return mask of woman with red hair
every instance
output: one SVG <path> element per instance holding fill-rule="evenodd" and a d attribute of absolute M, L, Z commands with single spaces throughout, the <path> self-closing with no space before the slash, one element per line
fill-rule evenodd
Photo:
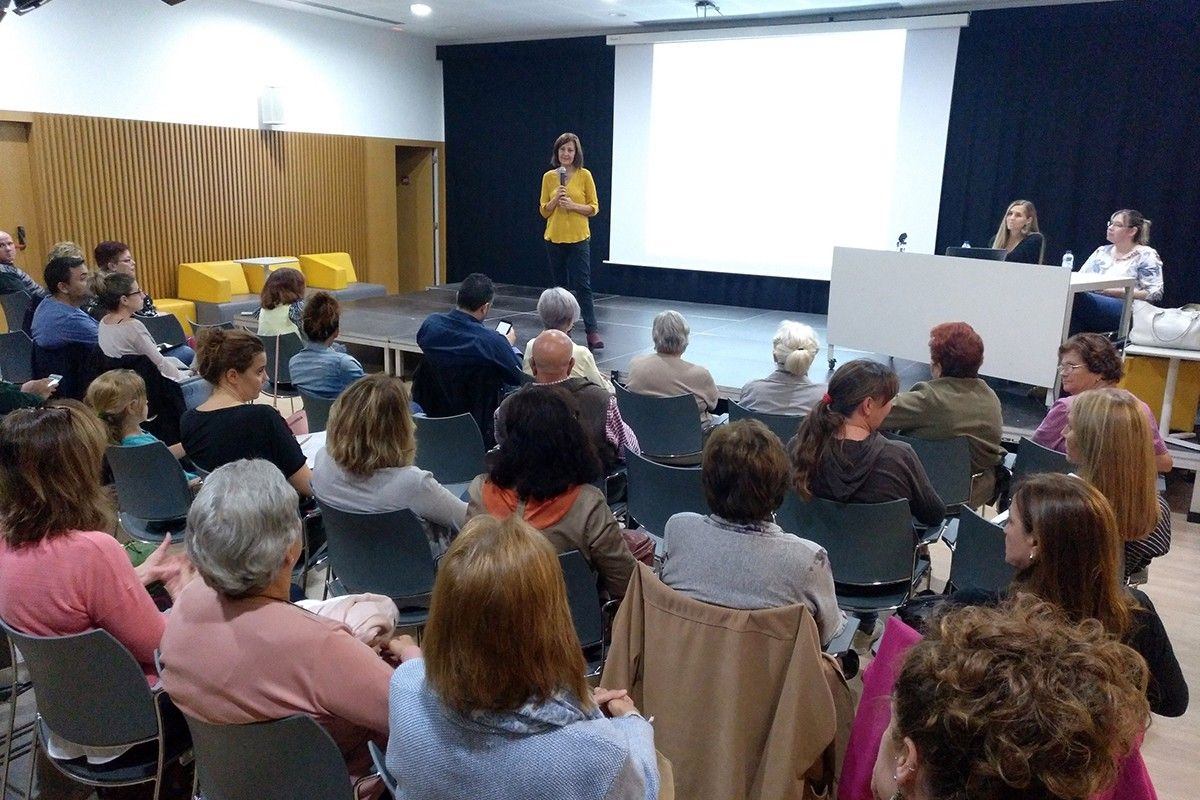
<path fill-rule="evenodd" d="M 1001 444 L 1002 420 L 1000 403 L 996 394 L 978 375 L 984 354 L 983 341 L 976 331 L 965 322 L 948 322 L 934 326 L 929 339 L 931 380 L 917 383 L 908 391 L 897 395 L 882 428 L 922 439 L 940 440 L 966 436 L 970 445 L 972 473 L 977 475 L 973 482 L 970 502 L 973 507 L 985 505 L 993 499 L 996 487 L 996 469 L 1001 464 L 1005 451 Z"/>

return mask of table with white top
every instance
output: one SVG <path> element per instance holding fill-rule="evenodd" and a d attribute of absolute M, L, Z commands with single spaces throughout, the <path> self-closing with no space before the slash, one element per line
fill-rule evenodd
<path fill-rule="evenodd" d="M 313 432 L 315 433 L 297 435 L 296 438 L 306 458 L 307 464 L 310 468 L 314 467 L 316 454 L 325 446 L 326 440 L 326 431 Z"/>
<path fill-rule="evenodd" d="M 1067 337 L 1076 293 L 1114 288 L 1125 289 L 1125 303 L 1120 330 L 1123 335 L 1128 332 L 1134 278 L 1070 272 L 1058 266 L 1018 264 L 904 252 L 834 247 L 828 317 L 828 337 L 831 361 L 834 346 L 928 363 L 929 332 L 935 325 L 949 321 L 966 321 L 980 334 L 986 346 L 982 374 L 1037 386 L 1057 387 L 1057 349 Z"/>

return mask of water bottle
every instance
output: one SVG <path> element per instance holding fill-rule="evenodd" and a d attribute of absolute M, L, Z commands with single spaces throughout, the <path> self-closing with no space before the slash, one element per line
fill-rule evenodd
<path fill-rule="evenodd" d="M 1068 270 L 1073 270 L 1074 264 L 1074 257 L 1072 251 L 1069 250 L 1064 253 L 1062 260 L 1062 267 Z"/>

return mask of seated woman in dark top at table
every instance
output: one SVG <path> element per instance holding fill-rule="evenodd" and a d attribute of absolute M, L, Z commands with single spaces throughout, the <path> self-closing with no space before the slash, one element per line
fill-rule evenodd
<path fill-rule="evenodd" d="M 1044 236 L 1039 232 L 1037 213 L 1033 203 L 1027 200 L 1015 200 L 1008 206 L 992 244 L 994 249 L 1004 249 L 1007 254 L 1004 259 L 1009 262 L 1036 264 L 1043 263 L 1045 244 Z"/>
<path fill-rule="evenodd" d="M 213 394 L 196 408 L 186 411 L 181 419 L 181 437 L 185 450 L 196 465 L 210 471 L 232 461 L 260 458 L 274 463 L 302 497 L 311 496 L 311 472 L 298 442 L 277 410 L 271 406 L 254 403 L 267 380 L 265 351 L 260 340 L 247 332 L 210 328 L 201 335 L 195 364 L 198 373 L 214 386 Z"/>
<path fill-rule="evenodd" d="M 1140 653 L 1148 664 L 1150 677 L 1147 695 L 1152 712 L 1165 716 L 1181 716 L 1187 709 L 1190 693 L 1165 629 L 1150 600 L 1143 592 L 1122 586 L 1119 579 L 1119 553 L 1121 542 L 1114 513 L 1105 497 L 1089 483 L 1072 475 L 1036 474 L 1022 482 L 1014 495 L 1005 529 L 1005 561 L 1016 570 L 1008 592 L 1027 592 L 1061 607 L 1075 623 L 1089 618 L 1098 620 L 1108 632 Z M 968 589 L 953 596 L 957 604 L 995 603 L 996 595 Z"/>

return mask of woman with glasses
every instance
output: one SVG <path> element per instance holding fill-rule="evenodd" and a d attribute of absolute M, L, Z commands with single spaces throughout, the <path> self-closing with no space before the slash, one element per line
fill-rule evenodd
<path fill-rule="evenodd" d="M 1041 264 L 1044 256 L 1045 242 L 1043 235 L 1039 232 L 1037 213 L 1033 203 L 1027 200 L 1016 200 L 1008 206 L 992 244 L 993 248 L 1006 250 L 1005 262 Z"/>
<path fill-rule="evenodd" d="M 1059 370 L 1063 392 L 1071 396 L 1062 397 L 1052 406 L 1031 439 L 1038 444 L 1061 453 L 1067 453 L 1065 432 L 1075 396 L 1093 389 L 1115 387 L 1123 375 L 1123 366 L 1120 354 L 1106 337 L 1095 333 L 1083 333 L 1070 337 L 1059 349 Z M 1159 433 L 1158 424 L 1150 407 L 1140 400 L 1139 404 L 1149 423 L 1154 443 L 1155 465 L 1159 472 L 1169 472 L 1173 466 L 1173 461 Z"/>
<path fill-rule="evenodd" d="M 193 408 L 210 395 L 211 388 L 176 358 L 163 355 L 144 325 L 135 315 L 142 307 L 144 293 L 140 289 L 137 280 L 130 274 L 118 272 L 100 273 L 90 276 L 90 288 L 98 305 L 105 312 L 98 325 L 98 345 L 107 357 L 116 358 L 132 355 L 146 356 L 163 376 L 180 384 L 187 408 Z"/>
<path fill-rule="evenodd" d="M 1101 274 L 1110 277 L 1127 277 L 1135 279 L 1133 298 L 1153 303 L 1158 302 L 1163 296 L 1162 260 L 1156 250 L 1149 246 L 1150 222 L 1138 210 L 1124 209 L 1114 213 L 1108 221 L 1106 236 L 1109 244 L 1097 248 L 1080 269 L 1081 273 Z M 1108 332 L 1117 330 L 1121 320 L 1125 288 L 1112 288 L 1076 295 L 1072 317 L 1071 332 L 1093 331 Z"/>

